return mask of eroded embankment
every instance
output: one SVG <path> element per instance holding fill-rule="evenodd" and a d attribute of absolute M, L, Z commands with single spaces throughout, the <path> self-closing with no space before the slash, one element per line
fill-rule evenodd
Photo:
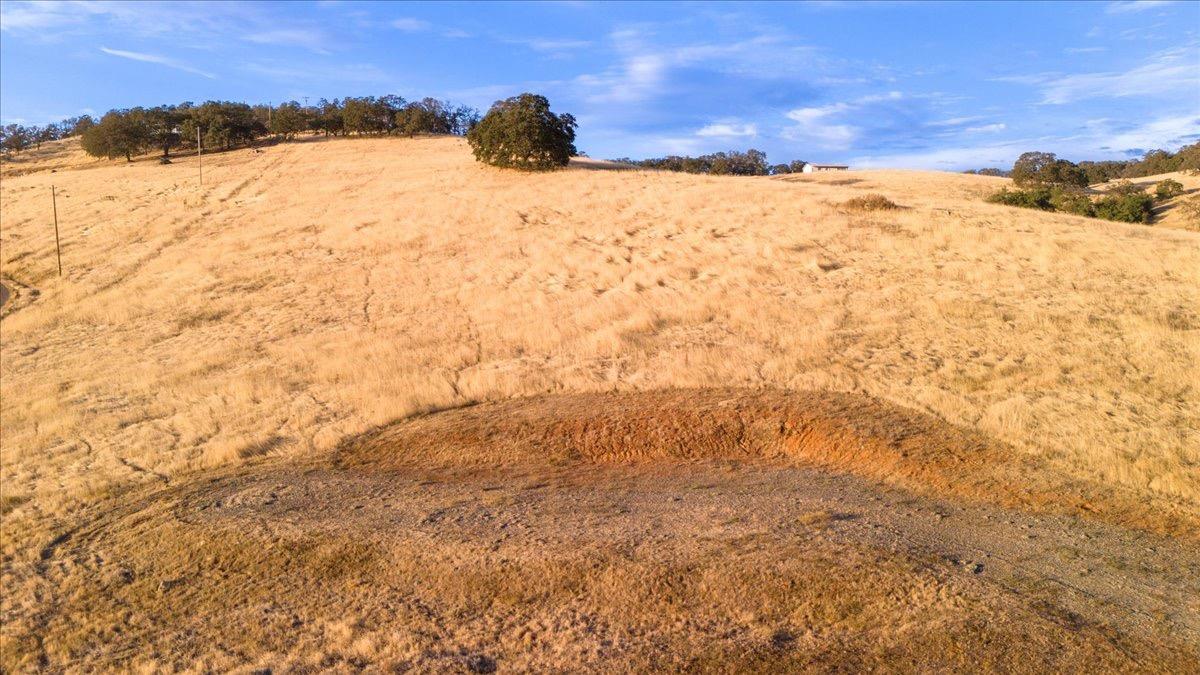
<path fill-rule="evenodd" d="M 554 395 L 481 404 L 405 420 L 342 444 L 336 458 L 343 466 L 389 468 L 424 462 L 463 464 L 559 463 L 568 461 L 613 462 L 664 459 L 786 460 L 836 469 L 936 497 L 962 499 L 1036 511 L 1072 514 L 1158 533 L 1194 537 L 1200 533 L 1196 516 L 1174 504 L 1147 500 L 1122 491 L 1057 475 L 1031 457 L 1017 455 L 1011 448 L 929 416 L 860 395 L 825 392 L 795 392 L 730 389 L 681 389 L 640 392 Z"/>

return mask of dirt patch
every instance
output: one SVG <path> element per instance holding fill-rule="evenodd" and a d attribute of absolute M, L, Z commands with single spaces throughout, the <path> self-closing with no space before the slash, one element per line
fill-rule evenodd
<path fill-rule="evenodd" d="M 821 470 L 726 461 L 590 463 L 364 470 L 277 461 L 201 474 L 98 504 L 94 517 L 5 560 L 3 668 L 16 671 L 234 669 L 457 672 L 484 665 L 501 671 L 867 671 L 875 669 L 1016 672 L 1055 670 L 1183 672 L 1195 669 L 1200 568 L 1194 551 L 1179 542 L 1067 518 L 1035 519 L 1003 508 L 967 508 Z"/>
<path fill-rule="evenodd" d="M 1200 634 L 1200 558 L 1189 540 L 1120 527 L 1040 492 L 1014 494 L 1021 462 L 1003 447 L 920 414 L 861 396 L 708 389 L 537 397 L 454 409 L 400 422 L 343 445 L 334 453 L 301 461 L 277 456 L 190 475 L 102 500 L 68 523 L 5 517 L 2 668 L 56 672 L 83 667 L 144 671 L 196 669 L 495 671 L 622 670 L 716 671 L 975 670 L 1191 671 L 1200 661 L 1193 645 Z"/>
<path fill-rule="evenodd" d="M 582 461 L 605 463 L 663 459 L 783 460 L 832 468 L 934 496 L 958 498 L 1038 511 L 1068 513 L 1152 531 L 1196 537 L 1200 532 L 1192 515 L 1167 503 L 1137 499 L 1114 490 L 1059 476 L 1030 458 L 981 435 L 867 396 L 822 392 L 757 391 L 733 389 L 681 389 L 644 392 L 556 395 L 482 404 L 406 420 L 341 445 L 337 460 L 344 466 L 398 467 L 421 463 L 488 465 Z"/>

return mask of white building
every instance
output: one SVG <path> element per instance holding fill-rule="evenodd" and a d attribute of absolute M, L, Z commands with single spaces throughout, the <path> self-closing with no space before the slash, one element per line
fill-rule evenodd
<path fill-rule="evenodd" d="M 848 165 L 822 164 L 806 163 L 801 171 L 804 173 L 810 173 L 828 171 L 843 171 L 848 169 Z"/>

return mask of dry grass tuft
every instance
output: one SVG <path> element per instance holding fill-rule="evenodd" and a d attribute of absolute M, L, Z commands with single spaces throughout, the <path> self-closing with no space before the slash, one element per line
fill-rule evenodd
<path fill-rule="evenodd" d="M 891 200 L 883 195 L 876 193 L 870 193 L 865 195 L 852 198 L 843 202 L 841 206 L 846 209 L 860 211 L 887 211 L 900 209 L 901 207 Z"/>

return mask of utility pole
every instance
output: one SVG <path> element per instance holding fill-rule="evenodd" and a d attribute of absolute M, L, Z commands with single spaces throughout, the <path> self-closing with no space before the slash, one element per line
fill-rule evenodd
<path fill-rule="evenodd" d="M 268 130 L 270 130 L 272 117 L 273 106 L 273 102 L 268 102 Z"/>
<path fill-rule="evenodd" d="M 196 131 L 198 164 L 199 172 L 199 182 L 202 187 L 203 184 L 202 160 L 201 141 L 201 135 L 200 128 L 197 124 Z"/>
<path fill-rule="evenodd" d="M 52 184 L 52 202 L 56 244 L 56 251 L 58 267 L 58 274 L 60 278 L 62 275 L 61 251 L 57 213 L 56 200 L 56 193 L 55 186 Z"/>

